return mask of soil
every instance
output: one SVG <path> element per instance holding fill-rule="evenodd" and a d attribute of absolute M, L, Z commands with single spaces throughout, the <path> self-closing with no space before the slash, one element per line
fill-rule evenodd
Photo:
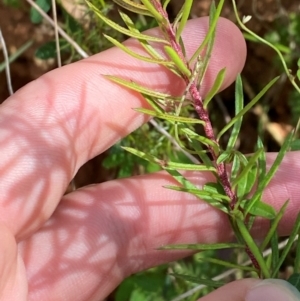
<path fill-rule="evenodd" d="M 6 6 L 0 1 L 0 24 L 9 52 L 12 53 L 29 40 L 33 41 L 32 46 L 15 61 L 11 65 L 11 71 L 14 90 L 18 89 L 55 67 L 55 61 L 38 61 L 34 56 L 36 49 L 45 42 L 53 39 L 54 34 L 52 29 L 46 22 L 39 25 L 32 24 L 29 17 L 29 5 L 22 1 L 21 7 L 15 8 Z M 270 92 L 265 103 L 269 108 L 269 116 L 264 116 L 261 111 L 254 112 L 247 117 L 243 131 L 249 138 L 241 143 L 241 152 L 251 152 L 257 136 L 257 125 L 260 119 L 267 117 L 268 121 L 265 125 L 268 131 L 267 138 L 269 151 L 276 151 L 290 127 L 290 108 L 287 102 L 291 89 L 287 81 L 283 81 L 279 88 Z M 263 35 L 273 29 L 277 23 L 286 26 L 289 21 L 288 16 L 291 12 L 300 12 L 299 0 L 287 0 L 283 1 L 275 0 L 249 0 L 239 1 L 239 10 L 242 15 L 253 15 L 252 20 L 248 23 L 250 28 L 259 35 Z M 251 96 L 257 94 L 264 85 L 279 72 L 274 66 L 274 53 L 267 47 L 253 43 L 248 43 L 248 56 L 243 75 L 246 88 L 245 93 L 246 98 L 251 99 Z M 100 182 L 108 178 L 108 174 L 98 174 L 101 167 L 102 157 L 98 157 L 82 168 L 77 177 L 77 187 L 93 182 Z M 233 91 L 232 87 L 220 94 L 221 101 L 225 106 L 220 105 L 219 109 L 223 115 L 232 115 L 233 111 L 232 102 L 225 100 L 232 100 Z M 200 0 L 194 2 L 192 17 L 208 15 L 210 0 Z M 9 96 L 7 91 L 5 73 L 0 72 L 0 102 Z M 223 11 L 223 16 L 235 20 L 230 2 L 228 0 Z M 175 14 L 180 8 L 183 1 L 174 1 L 170 14 Z M 0 62 L 4 61 L 1 51 L 0 56 Z"/>

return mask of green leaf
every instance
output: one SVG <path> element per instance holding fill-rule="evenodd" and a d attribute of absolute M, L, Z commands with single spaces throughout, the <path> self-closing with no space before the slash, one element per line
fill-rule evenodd
<path fill-rule="evenodd" d="M 263 251 L 268 245 L 271 240 L 272 237 L 277 230 L 278 226 L 279 223 L 283 215 L 284 214 L 289 201 L 286 201 L 278 213 L 275 217 L 273 221 L 271 221 L 271 226 L 261 245 L 260 246 L 260 250 Z"/>
<path fill-rule="evenodd" d="M 95 6 L 90 2 L 86 1 L 88 5 L 98 16 L 101 20 L 114 29 L 130 37 L 132 37 L 141 40 L 149 41 L 166 44 L 169 44 L 169 42 L 163 39 L 156 37 L 134 32 L 123 27 L 112 21 L 107 17 Z"/>
<path fill-rule="evenodd" d="M 216 94 L 217 94 L 221 87 L 223 83 L 225 77 L 226 69 L 227 68 L 222 68 L 218 73 L 212 87 L 204 99 L 203 105 L 205 109 L 206 109 L 209 103 Z"/>
<path fill-rule="evenodd" d="M 250 215 L 257 216 L 263 217 L 267 219 L 274 219 L 276 216 L 276 212 L 274 208 L 270 205 L 261 201 L 260 201 L 256 203 L 254 207 L 253 206 L 249 212 Z M 249 200 L 245 200 L 240 203 L 241 208 L 245 208 L 245 206 Z"/>
<path fill-rule="evenodd" d="M 154 156 L 150 154 L 147 154 L 143 152 L 130 147 L 126 147 L 122 146 L 121 148 L 143 159 L 152 163 L 154 163 L 160 165 L 164 164 L 164 161 L 162 160 L 160 160 Z"/>
<path fill-rule="evenodd" d="M 236 154 L 234 154 L 233 160 L 232 162 L 230 178 L 231 182 L 236 178 L 239 172 L 241 167 L 241 163 L 239 159 L 239 156 Z"/>
<path fill-rule="evenodd" d="M 162 166 L 162 168 L 167 169 L 183 170 L 190 171 L 208 171 L 212 172 L 217 170 L 214 167 L 210 166 L 196 164 L 178 163 L 179 162 L 166 161 Z"/>
<path fill-rule="evenodd" d="M 253 197 L 245 209 L 246 211 L 246 215 L 251 209 L 251 208 L 255 206 L 256 202 L 258 202 L 261 198 L 261 196 L 265 188 L 269 183 L 273 177 L 282 161 L 286 153 L 289 149 L 290 145 L 293 135 L 293 133 L 290 133 L 285 140 L 279 152 L 278 153 L 276 158 L 271 167 L 266 175 L 258 185 L 258 187 Z"/>
<path fill-rule="evenodd" d="M 179 40 L 183 31 L 183 30 L 185 27 L 190 14 L 191 9 L 193 2 L 193 0 L 186 0 L 183 5 L 182 14 L 182 16 L 178 27 L 176 33 L 176 41 L 179 42 Z"/>
<path fill-rule="evenodd" d="M 221 287 L 226 284 L 225 282 L 217 281 L 212 280 L 203 278 L 186 275 L 174 273 L 170 273 L 171 276 L 185 280 L 189 282 L 200 284 L 210 287 L 214 288 L 218 288 Z"/>
<path fill-rule="evenodd" d="M 152 163 L 153 163 L 157 164 L 161 166 L 161 168 L 168 170 L 174 170 L 172 169 L 178 170 L 201 171 L 215 171 L 215 168 L 210 166 L 201 165 L 195 164 L 181 163 L 163 160 L 161 160 L 150 154 L 147 154 L 143 152 L 130 147 L 121 147 L 125 150 L 139 157 Z"/>
<path fill-rule="evenodd" d="M 226 194 L 222 185 L 218 182 L 219 183 L 212 182 L 208 182 L 203 186 L 203 190 L 209 192 L 213 194 L 219 194 L 224 196 L 226 200 L 230 201 L 229 197 Z"/>
<path fill-rule="evenodd" d="M 213 207 L 224 212 L 224 213 L 229 214 L 228 206 L 224 206 L 224 198 L 226 201 L 226 203 L 229 203 L 228 199 L 225 198 L 227 197 L 223 195 L 210 193 L 202 190 L 197 189 L 193 189 L 175 186 L 165 185 L 167 186 L 163 186 L 164 188 L 171 189 L 177 191 L 185 192 L 190 193 L 197 197 L 202 201 L 204 201 Z"/>
<path fill-rule="evenodd" d="M 128 81 L 124 79 L 115 76 L 109 75 L 102 75 L 106 78 L 110 80 L 123 86 L 133 90 L 141 93 L 147 95 L 157 98 L 163 99 L 172 97 L 171 95 L 156 91 L 142 86 L 132 81 Z"/>
<path fill-rule="evenodd" d="M 234 156 L 234 152 L 231 150 L 227 150 L 229 151 L 225 151 L 220 154 L 217 160 L 217 164 L 220 164 L 224 162 L 227 163 L 231 163 L 232 159 L 233 161 Z"/>
<path fill-rule="evenodd" d="M 271 238 L 270 245 L 271 243 L 271 270 L 273 271 L 275 270 L 279 260 L 279 246 L 278 248 L 279 241 L 277 232 L 275 231 Z M 278 278 L 278 272 L 272 274 L 275 275 L 275 278 Z"/>
<path fill-rule="evenodd" d="M 282 252 L 280 256 L 277 264 L 275 268 L 272 273 L 271 278 L 275 278 L 274 277 L 278 272 L 285 259 L 289 252 L 293 244 L 296 237 L 299 233 L 300 227 L 300 213 L 298 213 L 297 218 L 291 233 L 288 239 L 288 241 Z"/>
<path fill-rule="evenodd" d="M 287 280 L 290 284 L 292 284 L 300 293 L 300 273 L 295 273 L 291 275 Z"/>
<path fill-rule="evenodd" d="M 266 154 L 264 150 L 263 152 L 261 152 L 259 157 L 258 158 L 258 183 L 262 182 L 266 175 Z M 257 144 L 257 149 L 264 149 L 264 146 L 262 141 L 260 137 L 258 137 Z"/>
<path fill-rule="evenodd" d="M 217 140 L 219 140 L 224 133 L 238 121 L 239 121 L 241 117 L 255 105 L 260 99 L 271 87 L 279 78 L 280 77 L 276 77 L 267 84 L 244 108 L 233 118 L 231 120 L 219 133 L 217 137 Z"/>
<path fill-rule="evenodd" d="M 246 181 L 246 183 L 242 183 L 241 186 L 247 186 L 248 183 L 247 182 L 248 177 L 247 176 L 249 172 L 251 172 L 254 167 L 253 173 L 254 172 L 256 175 L 256 168 L 257 169 L 255 165 L 257 162 L 257 160 L 260 155 L 260 153 L 264 151 L 264 149 L 258 149 L 250 158 L 247 165 L 243 168 L 241 172 L 237 177 L 237 178 L 233 180 L 232 185 L 233 188 L 242 181 Z M 245 192 L 244 190 L 243 193 Z"/>
<path fill-rule="evenodd" d="M 217 250 L 233 248 L 239 248 L 244 249 L 245 247 L 244 245 L 236 243 L 217 243 L 215 244 L 180 244 L 168 245 L 158 248 L 158 250 L 195 250 L 199 251 L 212 250 Z"/>
<path fill-rule="evenodd" d="M 30 10 L 30 19 L 33 24 L 38 24 L 42 22 L 43 18 L 43 17 L 35 8 L 31 7 Z M 50 10 L 51 6 L 51 0 L 36 0 L 35 3 L 46 13 Z"/>
<path fill-rule="evenodd" d="M 158 64 L 169 67 L 173 67 L 174 65 L 172 61 L 167 61 L 163 59 L 159 59 L 151 57 L 147 57 L 139 54 L 133 51 L 129 48 L 127 47 L 123 44 L 119 42 L 115 39 L 105 34 L 103 34 L 105 38 L 111 42 L 114 45 L 122 50 L 126 53 L 133 57 L 142 61 L 145 61 L 151 63 Z"/>
<path fill-rule="evenodd" d="M 139 39 L 138 41 L 139 41 L 142 46 L 147 52 L 150 56 L 157 59 L 164 60 L 164 58 L 147 42 L 149 41 Z M 130 18 L 129 16 L 124 13 L 120 11 L 119 13 L 122 18 L 124 22 L 127 26 L 130 31 L 140 34 L 140 31 L 136 28 L 134 23 Z"/>
<path fill-rule="evenodd" d="M 35 55 L 36 57 L 42 60 L 46 60 L 52 58 L 56 58 L 57 54 L 56 43 L 55 41 L 51 41 L 46 43 L 41 46 L 36 50 Z M 60 40 L 59 42 L 61 51 L 62 53 L 66 51 L 68 49 L 64 48 L 67 46 L 68 48 L 69 44 L 64 40 Z"/>
<path fill-rule="evenodd" d="M 133 2 L 135 1 L 127 0 L 114 0 L 112 1 L 124 8 L 132 12 L 142 15 L 152 16 L 152 15 L 145 6 L 139 3 Z"/>
<path fill-rule="evenodd" d="M 237 219 L 236 218 L 236 223 L 241 235 L 242 235 L 243 239 L 251 252 L 255 258 L 259 265 L 262 273 L 265 278 L 270 278 L 270 274 L 265 261 L 261 252 L 253 239 L 246 226 L 243 220 Z"/>
<path fill-rule="evenodd" d="M 164 17 L 160 14 L 149 0 L 141 0 L 141 1 L 151 14 L 157 21 L 158 23 L 162 23 L 164 19 Z"/>
<path fill-rule="evenodd" d="M 212 147 L 215 153 L 218 154 L 219 152 L 219 147 L 215 142 L 208 138 L 204 136 L 202 136 L 193 131 L 188 128 L 182 128 L 181 126 L 180 131 L 186 134 L 189 138 L 194 139 L 195 139 L 200 142 L 207 146 L 208 146 Z M 203 124 L 205 124 L 204 122 Z"/>
<path fill-rule="evenodd" d="M 198 141 L 192 140 L 191 143 L 192 147 L 195 149 L 196 153 L 200 158 L 203 163 L 208 166 L 214 166 L 212 161 L 210 159 L 206 152 L 207 151 L 204 151 L 202 146 Z"/>
<path fill-rule="evenodd" d="M 155 99 L 154 99 L 150 96 L 143 94 L 142 94 L 145 99 L 151 106 L 155 111 L 159 113 L 164 114 L 165 111 L 155 102 Z"/>
<path fill-rule="evenodd" d="M 299 81 L 300 81 L 300 70 L 297 70 L 296 75 Z"/>
<path fill-rule="evenodd" d="M 291 142 L 291 151 L 299 151 L 300 149 L 300 139 L 298 139 Z"/>
<path fill-rule="evenodd" d="M 174 170 L 166 169 L 166 170 L 176 181 L 180 183 L 183 187 L 171 186 L 166 186 L 166 188 L 172 189 L 178 191 L 189 191 L 187 190 L 198 192 L 199 190 L 196 186 L 189 181 L 181 174 L 176 170 Z M 205 201 L 216 208 L 228 214 L 228 209 L 221 202 L 217 201 L 213 198 L 210 198 L 208 193 L 207 192 L 205 197 L 203 193 L 202 193 L 201 197 L 197 194 L 196 196 L 200 198 L 201 200 Z"/>
<path fill-rule="evenodd" d="M 30 40 L 17 49 L 15 52 L 10 55 L 8 60 L 10 64 L 11 63 L 14 62 L 17 58 L 23 54 L 31 45 L 32 47 L 33 42 L 34 41 Z M 6 67 L 6 63 L 4 62 L 0 64 L 0 72 L 2 72 Z"/>
<path fill-rule="evenodd" d="M 225 261 L 218 259 L 205 257 L 201 257 L 196 260 L 203 261 L 208 263 L 217 264 L 226 267 L 230 269 L 235 269 L 244 271 L 257 272 L 257 270 L 253 267 L 244 266 L 226 261 Z"/>
<path fill-rule="evenodd" d="M 299 240 L 300 235 L 299 235 L 300 233 L 298 233 L 298 238 L 296 244 L 296 254 L 294 262 L 294 272 L 296 272 L 300 273 L 300 238 Z"/>
<path fill-rule="evenodd" d="M 210 6 L 213 8 L 210 11 L 211 14 L 213 11 L 213 15 L 210 16 L 210 24 L 209 29 L 203 41 L 191 58 L 189 62 L 190 63 L 194 61 L 202 52 L 205 48 L 209 41 L 213 41 L 214 39 L 214 35 L 217 23 L 221 13 L 223 5 L 224 5 L 224 0 L 220 0 L 218 5 L 216 9 L 215 10 L 214 3 L 213 1 L 212 5 L 214 6 Z M 207 52 L 210 53 L 210 51 Z"/>
<path fill-rule="evenodd" d="M 240 74 L 237 77 L 235 84 L 235 115 L 237 115 L 240 113 L 244 106 L 243 86 L 242 81 Z M 235 145 L 239 134 L 242 122 L 243 116 L 241 116 L 234 124 L 229 140 L 227 145 L 227 149 L 235 148 L 234 147 Z"/>
<path fill-rule="evenodd" d="M 168 56 L 176 66 L 180 72 L 188 77 L 192 76 L 191 75 L 191 71 L 188 68 L 185 62 L 184 63 L 178 54 L 172 47 L 168 46 L 164 46 L 164 49 Z"/>
<path fill-rule="evenodd" d="M 173 115 L 166 113 L 162 113 L 155 111 L 150 110 L 142 108 L 135 108 L 134 110 L 138 112 L 146 114 L 152 116 L 162 119 L 167 120 L 171 122 L 178 122 L 196 124 L 204 124 L 204 121 L 203 121 L 199 119 L 192 118 L 179 116 Z"/>
<path fill-rule="evenodd" d="M 178 191 L 187 192 L 197 196 L 204 199 L 205 201 L 206 199 L 213 200 L 219 202 L 219 201 L 224 200 L 227 202 L 231 201 L 230 200 L 229 197 L 223 194 L 219 194 L 218 192 L 214 192 L 203 190 L 197 189 L 193 189 L 175 186 L 167 185 L 163 187 Z"/>
<path fill-rule="evenodd" d="M 247 172 L 249 173 L 245 174 L 238 182 L 237 185 L 237 194 L 238 198 L 245 198 L 250 193 L 254 186 L 257 180 L 258 167 L 255 165 L 251 167 L 251 169 Z"/>

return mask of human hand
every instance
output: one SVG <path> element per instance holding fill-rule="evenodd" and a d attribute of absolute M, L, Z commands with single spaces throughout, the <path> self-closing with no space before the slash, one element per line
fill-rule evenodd
<path fill-rule="evenodd" d="M 132 108 L 147 106 L 141 96 L 134 92 L 122 88 L 103 78 L 100 74 L 111 74 L 128 78 L 164 92 L 180 94 L 185 87 L 176 76 L 160 66 L 151 65 L 136 60 L 114 48 L 90 58 L 48 73 L 17 92 L 0 107 L 1 178 L 0 187 L 1 194 L 0 205 L 0 300 L 59 301 L 63 300 L 82 301 L 97 301 L 103 299 L 128 275 L 162 263 L 178 259 L 191 254 L 183 251 L 156 251 L 159 246 L 175 243 L 212 243 L 231 240 L 232 234 L 226 216 L 189 195 L 161 188 L 175 181 L 162 172 L 85 187 L 62 197 L 67 186 L 81 165 L 102 152 L 147 121 L 147 117 L 136 112 Z M 223 67 L 227 68 L 223 89 L 231 83 L 243 67 L 245 57 L 245 43 L 241 34 L 233 24 L 220 18 L 214 51 L 203 87 L 204 94 L 209 90 L 218 71 Z M 278 209 L 286 199 L 290 199 L 289 207 L 280 227 L 281 234 L 286 234 L 290 231 L 297 213 L 299 195 L 298 184 L 300 164 L 297 153 L 290 153 L 286 157 L 275 178 L 265 194 L 265 199 Z M 206 301 L 222 300 L 223 295 L 228 300 L 243 300 L 249 289 L 257 284 L 258 280 L 250 279 L 232 283 L 202 299 Z M 190 21 L 184 33 L 184 38 L 188 54 L 192 54 L 204 37 L 207 27 L 207 18 Z M 190 176 L 199 186 L 208 180 L 209 174 L 199 173 Z M 256 224 L 256 232 L 260 234 L 264 224 Z M 133 47 L 137 44 L 131 40 L 126 42 Z M 275 156 L 270 154 L 269 161 Z"/>

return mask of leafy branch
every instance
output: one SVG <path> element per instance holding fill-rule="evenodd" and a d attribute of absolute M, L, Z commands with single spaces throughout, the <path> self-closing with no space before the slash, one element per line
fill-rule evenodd
<path fill-rule="evenodd" d="M 130 0 L 114 0 L 115 3 L 128 10 L 155 19 L 161 33 L 159 37 L 141 33 L 127 14 L 120 12 L 121 17 L 126 27 L 121 26 L 113 22 L 91 3 L 87 2 L 89 6 L 103 21 L 117 31 L 138 41 L 145 54 L 136 53 L 126 45 L 122 44 L 112 37 L 104 35 L 111 43 L 136 59 L 163 66 L 181 78 L 185 85 L 185 89 L 180 97 L 156 91 L 132 81 L 113 76 L 103 75 L 108 79 L 120 85 L 140 93 L 153 109 L 138 108 L 134 110 L 166 121 L 174 126 L 174 138 L 183 149 L 196 156 L 201 160 L 201 164 L 187 164 L 161 159 L 133 148 L 124 148 L 129 152 L 151 163 L 157 164 L 166 171 L 178 182 L 180 186 L 169 186 L 165 188 L 190 193 L 221 211 L 226 213 L 236 237 L 237 243 L 180 245 L 166 246 L 160 249 L 176 249 L 213 250 L 221 248 L 243 248 L 253 264 L 251 271 L 261 278 L 277 277 L 280 266 L 287 255 L 300 229 L 300 214 L 299 214 L 289 241 L 282 253 L 278 255 L 278 239 L 276 230 L 288 204 L 288 199 L 278 213 L 269 205 L 263 202 L 263 192 L 276 172 L 295 137 L 295 130 L 288 135 L 271 167 L 267 172 L 266 161 L 266 154 L 262 140 L 258 138 L 256 151 L 251 155 L 244 155 L 236 149 L 236 143 L 239 136 L 244 115 L 256 104 L 277 81 L 279 77 L 272 79 L 248 104 L 244 106 L 243 91 L 243 84 L 241 76 L 237 77 L 235 87 L 235 115 L 232 119 L 219 133 L 215 134 L 209 113 L 210 104 L 223 83 L 226 73 L 225 69 L 220 70 L 211 89 L 203 99 L 201 95 L 201 87 L 208 67 L 214 44 L 217 23 L 225 0 L 220 0 L 217 6 L 212 2 L 210 10 L 209 29 L 205 38 L 194 54 L 189 59 L 186 55 L 182 32 L 185 27 L 189 16 L 193 1 L 189 0 L 185 1 L 174 22 L 170 23 L 167 12 L 167 7 L 170 1 L 148 0 L 142 0 L 138 3 Z M 181 170 L 186 171 L 190 170 L 213 173 L 216 182 L 206 184 L 200 188 L 185 177 Z M 233 7 L 241 27 L 258 40 L 273 48 L 277 53 L 282 61 L 285 71 L 296 90 L 300 93 L 300 89 L 295 81 L 295 76 L 291 75 L 279 50 L 274 46 L 246 28 L 243 22 L 239 18 L 234 0 L 232 0 Z M 258 217 L 269 220 L 270 228 L 262 243 L 257 243 L 252 236 L 251 231 L 253 225 Z M 197 117 L 183 116 L 183 107 L 187 104 L 191 105 Z M 222 149 L 219 140 L 227 131 L 231 131 L 226 148 Z M 273 251 L 268 263 L 262 254 L 269 245 Z M 197 134 L 196 125 L 201 125 L 204 135 Z M 174 105 L 172 112 L 166 109 L 171 101 Z M 164 51 L 164 55 L 160 54 L 156 48 L 158 44 Z M 300 255 L 296 259 L 295 266 L 300 266 Z M 225 262 L 217 261 L 219 265 Z"/>

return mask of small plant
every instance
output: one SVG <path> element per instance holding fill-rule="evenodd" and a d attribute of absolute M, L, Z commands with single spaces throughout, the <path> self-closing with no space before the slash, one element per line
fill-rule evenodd
<path fill-rule="evenodd" d="M 114 76 L 103 75 L 114 83 L 141 93 L 152 109 L 136 108 L 137 111 L 162 120 L 167 123 L 171 133 L 183 150 L 197 157 L 199 163 L 186 163 L 158 157 L 131 147 L 123 147 L 129 152 L 165 170 L 178 182 L 178 186 L 169 186 L 165 188 L 187 193 L 191 193 L 227 215 L 237 242 L 210 244 L 187 244 L 162 246 L 160 250 L 181 249 L 189 249 L 197 251 L 216 250 L 230 248 L 243 250 L 252 262 L 251 269 L 231 262 L 230 266 L 242 270 L 246 276 L 262 278 L 278 278 L 280 268 L 295 241 L 300 229 L 300 213 L 298 216 L 287 243 L 280 253 L 278 247 L 279 241 L 277 233 L 277 227 L 288 205 L 289 199 L 285 201 L 279 212 L 263 201 L 263 192 L 272 179 L 285 155 L 291 148 L 298 149 L 299 143 L 297 136 L 298 127 L 288 135 L 271 167 L 267 169 L 266 154 L 262 140 L 258 137 L 255 152 L 249 156 L 237 151 L 236 146 L 244 115 L 255 105 L 276 82 L 280 76 L 273 79 L 246 105 L 244 106 L 242 77 L 238 75 L 235 85 L 235 115 L 218 134 L 214 132 L 209 113 L 212 101 L 222 85 L 226 72 L 225 68 L 220 70 L 211 89 L 203 99 L 201 89 L 214 45 L 216 27 L 224 2 L 220 0 L 217 6 L 212 0 L 210 11 L 209 29 L 202 43 L 191 57 L 186 56 L 184 42 L 181 37 L 189 16 L 193 1 L 187 0 L 173 22 L 169 21 L 166 10 L 170 1 L 142 0 L 138 3 L 130 0 L 113 0 L 125 9 L 154 19 L 161 32 L 160 37 L 141 33 L 129 16 L 122 11 L 120 15 L 126 27 L 122 27 L 108 18 L 104 13 L 89 1 L 88 4 L 101 20 L 117 31 L 138 41 L 146 54 L 137 53 L 111 36 L 104 35 L 110 42 L 138 60 L 142 60 L 150 63 L 162 65 L 181 78 L 185 85 L 185 89 L 181 96 L 171 95 L 150 89 L 135 82 Z M 251 32 L 245 25 L 249 18 L 239 19 L 235 1 L 231 0 L 240 27 L 259 42 L 268 45 L 277 52 L 285 72 L 300 98 L 299 70 L 296 75 L 291 74 L 281 53 L 274 45 Z M 263 241 L 257 243 L 252 236 L 251 230 L 257 218 L 263 218 L 269 221 L 270 227 Z M 185 171 L 208 172 L 213 173 L 214 181 L 206 183 L 202 188 L 185 177 Z M 290 279 L 295 286 L 300 280 L 300 243 L 296 242 L 297 254 L 294 265 L 294 274 Z M 210 287 L 218 287 L 220 283 L 207 279 L 179 274 L 174 275 L 189 281 L 205 284 Z M 219 142 L 224 133 L 230 133 L 226 147 L 222 148 Z M 208 259 L 213 263 L 228 267 L 228 262 L 222 260 Z M 264 251 L 270 247 L 272 251 L 270 256 L 264 258 Z M 164 55 L 158 52 L 154 45 L 162 45 Z M 194 111 L 186 110 L 187 106 Z"/>

